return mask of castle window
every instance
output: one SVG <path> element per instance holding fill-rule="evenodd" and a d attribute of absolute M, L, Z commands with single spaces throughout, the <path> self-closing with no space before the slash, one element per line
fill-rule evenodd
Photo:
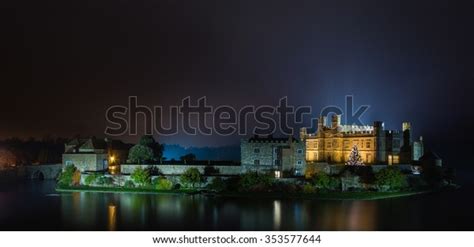
<path fill-rule="evenodd" d="M 344 145 L 344 149 L 349 149 L 349 141 L 348 140 L 344 140 L 343 145 Z"/>
<path fill-rule="evenodd" d="M 297 163 L 297 165 L 302 165 L 302 161 L 300 160 L 298 160 Z"/>
<path fill-rule="evenodd" d="M 370 142 L 366 142 L 366 148 L 370 148 L 371 144 L 370 146 L 371 143 Z"/>
<path fill-rule="evenodd" d="M 275 154 L 278 154 L 278 148 L 275 148 L 274 151 Z"/>
<path fill-rule="evenodd" d="M 280 160 L 276 159 L 278 160 L 274 160 L 274 165 L 278 166 L 280 164 Z"/>
<path fill-rule="evenodd" d="M 259 148 L 255 148 L 254 151 L 254 153 L 260 153 L 260 149 Z"/>
<path fill-rule="evenodd" d="M 260 165 L 260 160 L 254 160 L 254 165 Z"/>
<path fill-rule="evenodd" d="M 298 149 L 297 152 L 298 154 L 302 154 L 303 152 L 303 150 L 302 149 Z"/>

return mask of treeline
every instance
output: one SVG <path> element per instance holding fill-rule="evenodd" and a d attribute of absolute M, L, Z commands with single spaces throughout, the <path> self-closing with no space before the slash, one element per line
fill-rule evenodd
<path fill-rule="evenodd" d="M 55 138 L 45 137 L 40 140 L 32 138 L 25 140 L 17 138 L 13 138 L 0 141 L 0 166 L 4 167 L 7 166 L 51 163 L 61 163 L 62 155 L 64 152 L 64 145 L 68 139 L 62 138 Z"/>

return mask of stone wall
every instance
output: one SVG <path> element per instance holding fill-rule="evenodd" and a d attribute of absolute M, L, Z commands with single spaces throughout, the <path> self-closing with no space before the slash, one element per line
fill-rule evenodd
<path fill-rule="evenodd" d="M 120 169 L 122 174 L 130 174 L 138 167 L 144 168 L 144 169 L 152 167 L 159 169 L 159 173 L 160 172 L 165 175 L 180 175 L 190 168 L 197 168 L 203 175 L 205 167 L 212 167 L 218 170 L 218 175 L 239 175 L 241 172 L 241 166 L 221 166 L 217 165 L 213 166 L 199 165 L 179 165 L 167 164 L 163 165 L 155 164 L 144 165 L 130 164 L 121 164 Z"/>
<path fill-rule="evenodd" d="M 82 172 L 87 171 L 98 171 L 106 169 L 108 167 L 104 164 L 104 160 L 107 161 L 108 159 L 108 154 L 96 153 L 64 153 L 63 156 L 63 165 L 71 164 L 75 166 L 79 170 Z"/>
<path fill-rule="evenodd" d="M 321 172 L 323 172 L 332 175 L 339 174 L 345 166 L 346 165 L 340 164 L 339 165 L 329 164 L 324 162 L 321 162 L 317 163 L 313 163 L 309 166 L 313 166 L 316 173 Z M 411 167 L 413 167 L 409 164 L 400 164 L 396 165 L 391 165 L 393 166 L 385 165 L 370 165 L 370 167 L 372 167 L 373 172 L 377 172 L 381 170 L 382 169 L 389 167 L 395 167 L 401 170 L 402 171 L 410 171 L 411 173 Z"/>

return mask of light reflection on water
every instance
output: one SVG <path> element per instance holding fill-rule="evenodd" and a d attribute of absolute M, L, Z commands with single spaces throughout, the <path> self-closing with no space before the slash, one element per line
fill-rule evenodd
<path fill-rule="evenodd" d="M 226 230 L 231 229 L 254 230 L 376 230 L 377 204 L 369 201 L 346 201 L 342 202 L 332 201 L 282 200 L 263 199 L 259 200 L 212 198 L 203 196 L 167 195 L 115 194 L 72 193 L 72 196 L 61 196 L 61 210 L 63 218 L 76 229 L 95 229 L 101 225 L 103 219 L 105 223 L 105 229 L 110 230 L 158 229 L 165 230 L 195 229 L 200 230 Z"/>
<path fill-rule="evenodd" d="M 54 185 L 42 184 L 24 185 L 20 188 L 12 187 L 10 191 L 0 191 L 0 229 L 9 230 L 318 230 L 474 230 L 474 203 L 466 196 L 471 190 L 439 194 L 373 201 L 328 201 L 252 198 L 218 198 L 202 196 L 172 195 L 118 194 L 70 193 L 47 196 L 54 192 Z"/>

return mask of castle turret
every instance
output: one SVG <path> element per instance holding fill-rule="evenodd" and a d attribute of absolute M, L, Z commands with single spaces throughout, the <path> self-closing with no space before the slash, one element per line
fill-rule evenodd
<path fill-rule="evenodd" d="M 412 141 L 411 134 L 411 123 L 409 122 L 404 122 L 402 123 L 403 139 L 403 143 L 402 147 L 406 148 L 404 149 L 409 149 L 411 145 Z"/>
<path fill-rule="evenodd" d="M 327 117 L 325 116 L 320 116 L 320 118 L 318 120 L 318 132 L 323 130 L 326 124 Z"/>
<path fill-rule="evenodd" d="M 422 157 L 424 153 L 424 149 L 423 138 L 424 137 L 420 136 L 419 141 L 417 141 L 413 142 L 412 151 L 412 159 L 413 161 L 417 161 Z"/>
<path fill-rule="evenodd" d="M 373 128 L 374 126 L 374 133 L 378 136 L 382 136 L 384 131 L 384 123 L 381 121 L 374 121 Z"/>
<path fill-rule="evenodd" d="M 336 128 L 341 125 L 341 115 L 334 114 L 333 116 L 332 114 L 331 124 L 332 122 L 331 126 L 332 128 Z"/>
<path fill-rule="evenodd" d="M 381 121 L 375 121 L 373 125 L 374 133 L 376 139 L 375 142 L 376 149 L 375 162 L 382 162 L 382 163 L 386 162 L 387 155 L 386 150 L 386 141 L 384 129 L 384 123 Z"/>
<path fill-rule="evenodd" d="M 307 128 L 303 127 L 301 128 L 300 129 L 300 140 L 302 141 L 306 139 L 307 133 Z"/>

